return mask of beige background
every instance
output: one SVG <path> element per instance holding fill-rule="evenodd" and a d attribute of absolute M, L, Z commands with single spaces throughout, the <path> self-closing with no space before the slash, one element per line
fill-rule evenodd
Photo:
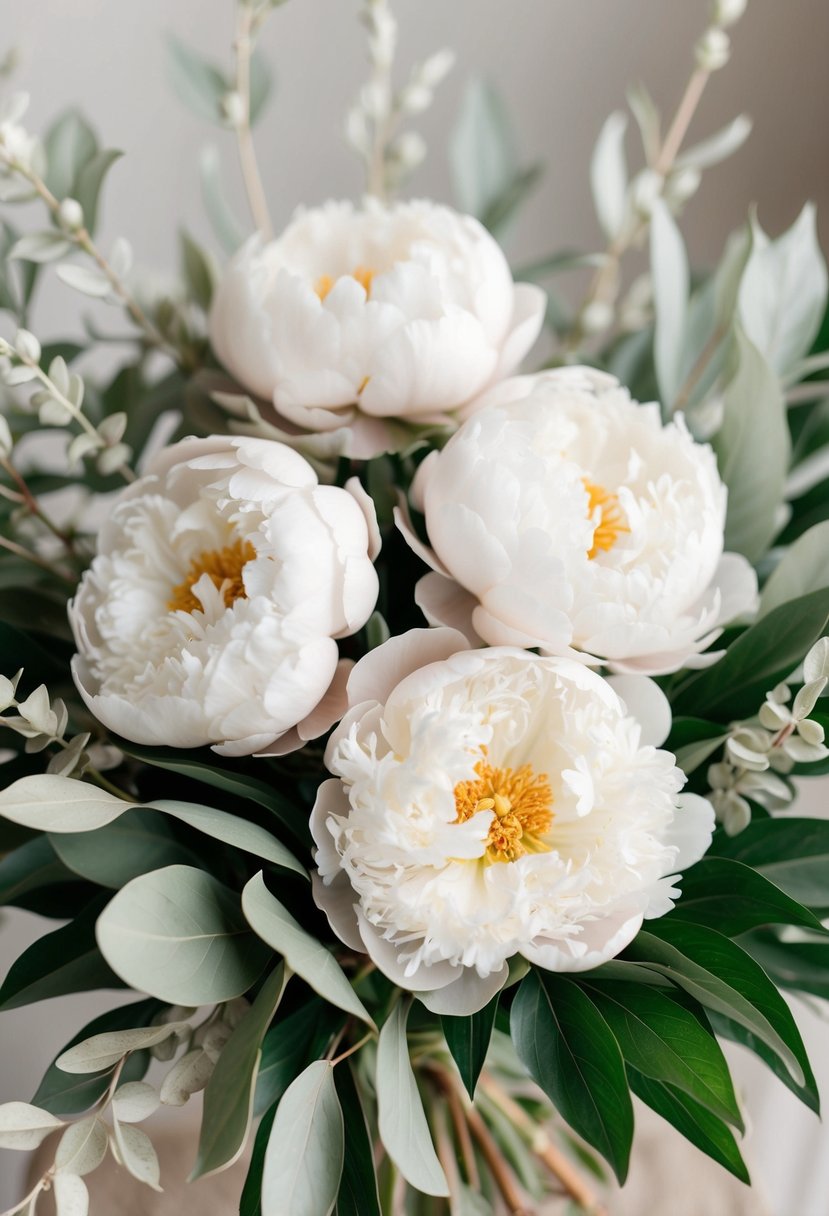
<path fill-rule="evenodd" d="M 459 63 L 422 127 L 430 142 L 430 157 L 412 184 L 413 192 L 450 198 L 444 138 L 469 73 L 487 73 L 507 96 L 526 160 L 546 160 L 548 175 L 527 210 L 511 251 L 519 259 L 565 247 L 594 248 L 600 244 L 586 180 L 591 147 L 607 112 L 623 104 L 625 84 L 642 77 L 666 113 L 675 105 L 687 75 L 691 43 L 705 21 L 705 0 L 401 0 L 402 66 L 446 44 L 459 50 Z M 2 44 L 20 46 L 25 56 L 18 83 L 32 92 L 31 124 L 38 127 L 68 103 L 77 103 L 94 118 L 104 141 L 128 154 L 112 173 L 103 222 L 104 242 L 121 233 L 131 240 L 138 260 L 164 271 L 175 254 L 175 233 L 181 223 L 208 240 L 199 197 L 197 150 L 209 138 L 225 153 L 229 193 L 242 207 L 230 135 L 211 130 L 183 109 L 166 84 L 163 34 L 167 29 L 218 59 L 227 53 L 233 14 L 229 0 L 0 0 Z M 824 244 L 829 236 L 829 166 L 827 159 L 829 4 L 824 0 L 750 0 L 748 14 L 734 32 L 734 63 L 711 82 L 691 135 L 706 136 L 744 109 L 756 120 L 753 138 L 728 165 L 711 171 L 688 211 L 684 228 L 696 262 L 710 262 L 755 199 L 766 228 L 774 232 L 791 221 L 807 196 L 821 207 Z M 362 34 L 353 18 L 357 0 L 293 0 L 275 15 L 263 39 L 279 78 L 278 95 L 257 136 L 274 222 L 282 224 L 297 204 L 360 191 L 360 170 L 341 140 L 342 115 L 363 77 Z M 785 1091 L 742 1062 L 737 1063 L 754 1124 L 748 1148 L 771 1195 L 776 1216 L 829 1216 L 829 1146 L 812 1117 Z M 31 1096 L 46 1062 L 72 1032 L 105 1006 L 106 997 L 75 997 L 7 1015 L 0 1022 L 0 1101 Z M 69 289 L 52 282 L 36 318 L 42 337 L 78 328 L 79 301 Z M 0 936 L 0 973 L 30 940 L 52 926 L 26 914 L 11 913 Z M 808 1014 L 804 1024 L 829 1096 L 829 1055 L 826 1023 Z M 0 1153 L 0 1209 L 17 1194 L 18 1160 Z M 819 810 L 820 790 L 814 788 L 809 809 Z"/>

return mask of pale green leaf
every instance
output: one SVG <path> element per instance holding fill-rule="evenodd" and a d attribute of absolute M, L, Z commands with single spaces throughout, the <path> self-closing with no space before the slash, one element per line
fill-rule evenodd
<path fill-rule="evenodd" d="M 242 894 L 242 908 L 249 923 L 256 933 L 276 951 L 283 956 L 289 968 L 303 979 L 321 996 L 332 1004 L 374 1026 L 373 1021 L 332 954 L 312 936 L 305 931 L 282 905 L 268 890 L 261 872 L 248 882 Z"/>
<path fill-rule="evenodd" d="M 27 1151 L 38 1147 L 41 1143 L 52 1131 L 65 1125 L 63 1121 L 46 1111 L 27 1103 L 17 1101 L 13 1101 L 0 1105 L 0 1149 L 9 1149 Z"/>
<path fill-rule="evenodd" d="M 58 200 L 74 196 L 74 187 L 79 171 L 99 149 L 94 131 L 78 110 L 70 109 L 56 120 L 49 129 L 43 142 L 47 165 L 45 176 L 46 184 Z"/>
<path fill-rule="evenodd" d="M 114 1136 L 119 1155 L 127 1171 L 136 1179 L 156 1191 L 160 1191 L 160 1168 L 157 1155 L 150 1139 L 141 1129 L 130 1124 L 123 1124 L 116 1120 L 114 1122 Z"/>
<path fill-rule="evenodd" d="M 307 877 L 307 872 L 286 847 L 262 827 L 226 812 L 205 806 L 171 800 L 161 800 L 147 805 L 151 809 L 157 809 L 211 837 L 282 867 Z"/>
<path fill-rule="evenodd" d="M 171 82 L 180 100 L 198 116 L 209 121 L 219 123 L 222 119 L 221 101 L 231 88 L 231 84 L 217 68 L 197 54 L 177 38 L 171 35 L 167 38 L 168 56 L 168 68 Z"/>
<path fill-rule="evenodd" d="M 161 1025 L 107 1032 L 92 1036 L 70 1048 L 59 1056 L 55 1063 L 64 1072 L 75 1074 L 95 1073 L 110 1068 L 128 1053 L 157 1045 L 176 1033 L 190 1031 L 187 1022 L 170 1022 Z"/>
<path fill-rule="evenodd" d="M 98 1116 L 91 1115 L 68 1126 L 61 1139 L 55 1154 L 55 1164 L 57 1171 L 81 1176 L 93 1172 L 101 1163 L 106 1155 L 108 1144 L 107 1128 Z"/>
<path fill-rule="evenodd" d="M 659 199 L 654 203 L 651 219 L 650 238 L 650 252 L 655 314 L 654 359 L 658 383 L 663 405 L 669 407 L 675 399 L 683 381 L 684 354 L 690 278 L 686 251 L 678 228 L 663 200 Z"/>
<path fill-rule="evenodd" d="M 43 232 L 25 236 L 17 240 L 6 255 L 7 259 L 18 259 L 36 263 L 43 263 L 55 260 L 65 255 L 73 248 L 72 243 L 57 232 Z"/>
<path fill-rule="evenodd" d="M 113 1098 L 113 1113 L 120 1122 L 133 1123 L 141 1122 L 150 1117 L 158 1108 L 160 1104 L 159 1094 L 155 1087 L 146 1082 L 136 1081 L 121 1085 L 116 1091 Z"/>
<path fill-rule="evenodd" d="M 0 816 L 23 826 L 48 832 L 77 832 L 90 831 L 110 823 L 131 805 L 116 796 L 91 784 L 52 774 L 38 774 L 20 778 L 0 792 Z"/>
<path fill-rule="evenodd" d="M 70 1173 L 59 1173 L 53 1181 L 53 1191 L 55 1204 L 56 1216 L 87 1216 L 89 1209 L 89 1196 L 87 1188 L 82 1178 L 76 1174 Z M 30 1210 L 34 1213 L 34 1207 Z"/>
<path fill-rule="evenodd" d="M 458 120 L 450 138 L 450 156 L 455 192 L 462 210 L 479 218 L 483 216 L 494 201 L 506 191 L 515 177 L 517 168 L 507 114 L 499 94 L 490 84 L 482 80 L 471 80 L 465 92 Z"/>
<path fill-rule="evenodd" d="M 758 619 L 776 607 L 800 596 L 829 586 L 829 521 L 824 521 L 815 525 L 799 537 L 786 552 L 766 583 L 761 594 Z"/>
<path fill-rule="evenodd" d="M 752 121 L 745 115 L 739 115 L 718 132 L 684 151 L 677 157 L 676 164 L 677 168 L 685 168 L 706 169 L 727 159 L 739 149 L 751 133 Z"/>
<path fill-rule="evenodd" d="M 200 171 L 203 202 L 216 237 L 227 253 L 232 254 L 240 247 L 246 236 L 246 231 L 229 204 L 224 193 L 220 157 L 215 147 L 209 145 L 203 149 L 200 158 Z"/>
<path fill-rule="evenodd" d="M 326 1061 L 314 1061 L 294 1080 L 284 1094 L 277 1109 L 264 1160 L 261 1207 L 262 1216 L 330 1216 L 335 1207 L 344 1158 L 344 1130 L 342 1113 L 336 1091 L 332 1065 Z"/>
<path fill-rule="evenodd" d="M 120 150 L 104 149 L 94 155 L 80 170 L 74 189 L 75 197 L 82 207 L 85 226 L 90 233 L 94 233 L 96 229 L 100 194 L 105 177 L 114 163 L 124 154 Z"/>
<path fill-rule="evenodd" d="M 594 204 L 601 228 L 606 238 L 611 241 L 619 234 L 624 224 L 627 212 L 628 178 L 624 144 L 627 127 L 627 117 L 622 111 L 616 111 L 609 116 L 602 127 L 591 159 L 590 174 Z"/>

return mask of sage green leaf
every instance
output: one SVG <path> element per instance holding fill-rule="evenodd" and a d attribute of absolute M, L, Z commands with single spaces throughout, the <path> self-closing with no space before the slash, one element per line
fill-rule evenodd
<path fill-rule="evenodd" d="M 766 693 L 793 671 L 813 644 L 826 633 L 829 620 L 829 589 L 815 591 L 774 609 L 732 642 L 723 658 L 713 665 L 685 680 L 672 699 L 674 714 L 692 713 L 701 706 L 712 720 L 725 723 L 754 716 L 762 704 Z"/>
<path fill-rule="evenodd" d="M 790 456 L 790 442 L 785 403 L 778 378 L 761 353 L 736 324 L 733 350 L 737 369 L 725 390 L 723 401 L 723 421 L 713 443 L 721 476 L 728 489 L 728 499 L 725 538 L 725 549 L 743 554 L 751 561 L 757 561 L 766 551 L 778 527 L 777 514 L 783 499 Z"/>
<path fill-rule="evenodd" d="M 254 1114 L 262 1114 L 280 1099 L 290 1083 L 307 1064 L 323 1055 L 326 1046 L 344 1024 L 344 1015 L 316 996 L 285 1017 L 279 1018 L 266 1034 L 263 1045 L 254 1101 Z"/>
<path fill-rule="evenodd" d="M 187 232 L 182 231 L 179 238 L 180 244 L 180 258 L 184 279 L 191 297 L 199 307 L 205 311 L 209 309 L 218 276 L 218 272 L 214 259 L 191 238 Z"/>
<path fill-rule="evenodd" d="M 615 982 L 604 985 L 590 982 L 583 987 L 608 1024 L 619 1045 L 626 1063 L 646 1076 L 684 1092 L 718 1117 L 742 1130 L 743 1124 L 726 1060 L 708 1025 L 687 1008 L 659 989 L 638 983 Z"/>
<path fill-rule="evenodd" d="M 429 1195 L 445 1198 L 450 1193 L 445 1175 L 433 1145 L 428 1124 L 410 1060 L 406 1029 L 411 1001 L 401 997 L 380 1030 L 376 1067 L 376 1087 L 380 1138 L 387 1153 L 407 1182 L 417 1190 Z"/>
<path fill-rule="evenodd" d="M 602 231 L 608 241 L 613 241 L 619 234 L 624 224 L 627 212 L 628 176 L 624 144 L 628 120 L 624 112 L 616 111 L 609 116 L 602 127 L 591 158 L 590 175 L 593 201 Z"/>
<path fill-rule="evenodd" d="M 533 968 L 520 986 L 511 1009 L 511 1034 L 518 1056 L 570 1126 L 609 1162 L 621 1183 L 626 1178 L 633 1132 L 633 1111 L 621 1050 L 608 1024 L 585 992 L 573 981 Z"/>
<path fill-rule="evenodd" d="M 502 192 L 493 199 L 480 217 L 483 225 L 500 240 L 504 240 L 509 224 L 525 201 L 540 181 L 543 174 L 543 165 L 536 163 L 518 171 Z"/>
<path fill-rule="evenodd" d="M 800 536 L 786 552 L 766 583 L 761 594 L 758 619 L 766 615 L 773 609 L 808 593 L 829 587 L 829 520 L 815 525 Z"/>
<path fill-rule="evenodd" d="M 289 870 L 307 877 L 307 872 L 284 845 L 263 828 L 247 820 L 220 810 L 201 805 L 169 800 L 159 800 L 149 804 L 149 808 L 159 810 L 211 837 Z"/>
<path fill-rule="evenodd" d="M 684 745 L 676 750 L 675 755 L 676 765 L 688 776 L 702 765 L 718 750 L 722 747 L 728 737 L 727 732 Z"/>
<path fill-rule="evenodd" d="M 218 152 L 214 146 L 210 145 L 203 149 L 200 158 L 200 173 L 202 196 L 205 208 L 215 234 L 226 253 L 233 254 L 243 242 L 247 234 L 246 230 L 233 211 L 224 193 L 221 163 Z"/>
<path fill-rule="evenodd" d="M 263 112 L 272 90 L 273 82 L 271 70 L 267 59 L 259 49 L 255 49 L 251 57 L 250 66 L 249 113 L 249 122 L 252 127 L 256 125 Z"/>
<path fill-rule="evenodd" d="M 27 1103 L 13 1101 L 0 1105 L 0 1148 L 21 1151 L 27 1151 L 37 1148 L 52 1131 L 64 1125 L 62 1121 L 47 1112 Z"/>
<path fill-rule="evenodd" d="M 192 867 L 175 865 L 135 878 L 116 894 L 98 920 L 97 937 L 101 952 L 117 974 L 133 988 L 173 1004 L 197 1006 L 229 1000 L 246 992 L 264 970 L 269 953 L 246 927 L 237 896 L 210 875 Z"/>
<path fill-rule="evenodd" d="M 94 156 L 98 149 L 98 141 L 91 126 L 77 109 L 72 108 L 58 117 L 49 128 L 44 139 L 44 148 L 47 166 L 45 176 L 46 184 L 58 200 L 75 196 L 74 192 L 76 179 L 81 168 Z"/>
<path fill-rule="evenodd" d="M 690 283 L 690 274 L 685 247 L 678 228 L 665 202 L 658 198 L 653 205 L 650 230 L 650 253 L 655 315 L 654 359 L 661 400 L 668 410 L 676 398 L 684 379 L 685 341 Z"/>
<path fill-rule="evenodd" d="M 798 925 L 821 930 L 821 923 L 813 913 L 788 895 L 761 873 L 740 861 L 724 857 L 706 856 L 682 875 L 682 896 L 672 912 L 672 918 L 709 926 L 728 936 L 733 937 L 759 926 L 778 924 Z"/>
<path fill-rule="evenodd" d="M 197 54 L 176 37 L 170 35 L 167 39 L 169 77 L 174 89 L 181 101 L 198 116 L 208 121 L 217 123 L 222 121 L 222 100 L 232 87 L 221 71 Z"/>
<path fill-rule="evenodd" d="M 82 207 L 85 227 L 93 235 L 97 227 L 99 200 L 104 180 L 111 167 L 123 154 L 120 150 L 106 149 L 98 152 L 81 168 L 74 187 L 75 197 Z"/>
<path fill-rule="evenodd" d="M 752 868 L 800 903 L 811 908 L 829 908 L 829 821 L 809 817 L 756 820 L 735 837 L 717 836 L 711 848 L 718 856 L 732 858 Z"/>
<path fill-rule="evenodd" d="M 78 882 L 78 876 L 61 861 L 53 848 L 48 836 L 42 835 L 33 838 L 7 854 L 0 861 L 0 905 L 20 905 L 21 900 L 44 888 L 58 884 Z M 24 905 L 31 907 L 31 901 Z"/>
<path fill-rule="evenodd" d="M 336 1091 L 332 1065 L 325 1061 L 316 1061 L 294 1080 L 282 1098 L 277 1109 L 264 1161 L 261 1204 L 262 1216 L 330 1216 L 336 1203 L 344 1156 L 344 1136 L 343 1117 Z"/>
<path fill-rule="evenodd" d="M 0 792 L 0 815 L 18 824 L 44 831 L 69 832 L 90 831 L 110 823 L 131 805 L 120 798 L 91 784 L 66 777 L 43 773 L 18 779 Z"/>
<path fill-rule="evenodd" d="M 62 1136 L 56 1151 L 54 1162 L 59 1172 L 66 1172 L 81 1176 L 94 1171 L 101 1163 L 106 1155 L 108 1143 L 106 1126 L 98 1116 L 92 1115 L 69 1126 Z"/>
<path fill-rule="evenodd" d="M 710 928 L 662 918 L 648 923 L 650 932 L 641 932 L 625 952 L 625 957 L 641 962 L 669 978 L 705 1007 L 734 1020 L 754 1034 L 782 1059 L 797 1084 L 802 1085 L 809 1065 L 802 1039 L 788 1007 L 775 987 L 755 961 L 735 943 Z"/>
<path fill-rule="evenodd" d="M 88 1216 L 89 1210 L 89 1194 L 85 1183 L 79 1175 L 71 1173 L 58 1173 L 55 1177 L 53 1183 L 53 1192 L 56 1216 Z M 34 1209 L 27 1208 L 23 1216 L 34 1216 Z"/>
<path fill-rule="evenodd" d="M 12 1009 L 53 997 L 105 988 L 120 988 L 124 986 L 122 980 L 106 963 L 95 941 L 95 922 L 106 900 L 96 899 L 71 922 L 37 940 L 12 964 L 0 989 L 0 1011 Z"/>
<path fill-rule="evenodd" d="M 674 1127 L 689 1141 L 749 1186 L 750 1178 L 733 1134 L 725 1123 L 692 1098 L 670 1085 L 643 1075 L 633 1068 L 629 1068 L 628 1073 L 631 1089 L 642 1101 Z"/>
<path fill-rule="evenodd" d="M 145 1185 L 156 1191 L 161 1191 L 160 1183 L 160 1166 L 156 1152 L 148 1136 L 141 1129 L 130 1124 L 122 1124 L 116 1118 L 113 1122 L 114 1137 L 120 1159 L 128 1173 Z"/>
<path fill-rule="evenodd" d="M 280 963 L 264 983 L 252 1005 L 235 1028 L 223 1049 L 205 1091 L 201 1129 L 196 1164 L 190 1176 L 191 1180 L 220 1171 L 236 1161 L 245 1148 L 252 1120 L 254 1092 L 261 1055 L 262 1041 L 281 999 L 291 973 Z"/>
<path fill-rule="evenodd" d="M 474 1098 L 475 1088 L 488 1051 L 498 1007 L 498 995 L 474 1015 L 462 1016 L 441 1015 L 441 1026 L 451 1054 L 459 1070 L 462 1080 L 470 1098 Z"/>
<path fill-rule="evenodd" d="M 173 864 L 199 866 L 199 858 L 195 853 L 177 840 L 161 813 L 141 808 L 128 808 L 113 822 L 94 831 L 73 833 L 55 833 L 45 839 L 69 871 L 105 887 L 118 889 L 137 876 Z"/>
<path fill-rule="evenodd" d="M 312 936 L 305 931 L 267 888 L 261 872 L 247 883 L 242 894 L 242 909 L 250 925 L 263 941 L 284 957 L 287 966 L 328 1002 L 374 1026 L 373 1021 L 332 954 Z"/>
<path fill-rule="evenodd" d="M 55 1059 L 47 1070 L 32 1101 L 56 1115 L 74 1115 L 92 1107 L 106 1093 L 111 1077 L 111 1069 L 92 1075 L 68 1074 L 58 1068 Z M 163 1006 L 155 1000 L 143 1000 L 119 1007 L 96 1018 L 80 1031 L 61 1052 L 59 1056 L 75 1045 L 105 1031 L 128 1029 L 149 1024 Z M 140 1080 L 146 1072 L 149 1062 L 148 1052 L 137 1051 L 131 1054 L 121 1073 L 122 1082 Z"/>
<path fill-rule="evenodd" d="M 189 1028 L 186 1022 L 167 1022 L 158 1025 L 110 1031 L 98 1034 L 75 1045 L 62 1053 L 56 1060 L 57 1067 L 68 1073 L 77 1074 L 87 1074 L 108 1070 L 126 1055 L 134 1051 L 156 1046 L 175 1034 L 188 1032 Z"/>
<path fill-rule="evenodd" d="M 464 94 L 458 120 L 450 136 L 450 161 L 455 192 L 462 210 L 479 218 L 483 216 L 487 209 L 508 187 L 515 175 L 517 167 L 509 121 L 502 99 L 496 89 L 486 81 L 474 79 L 469 82 Z"/>
<path fill-rule="evenodd" d="M 335 1085 L 343 1115 L 345 1134 L 344 1163 L 337 1200 L 336 1216 L 382 1216 L 372 1143 L 365 1115 L 349 1060 L 334 1068 Z"/>

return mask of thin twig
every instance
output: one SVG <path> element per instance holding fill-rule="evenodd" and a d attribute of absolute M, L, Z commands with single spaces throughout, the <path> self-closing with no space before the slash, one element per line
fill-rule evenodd
<path fill-rule="evenodd" d="M 445 1090 L 449 1112 L 453 1125 L 463 1161 L 468 1183 L 476 1191 L 480 1189 L 480 1179 L 474 1150 L 467 1121 L 465 1117 L 463 1106 L 455 1086 L 449 1086 Z"/>
<path fill-rule="evenodd" d="M 329 1062 L 333 1066 L 338 1064 L 357 1052 L 370 1041 L 375 1037 L 373 1032 L 369 1032 L 356 1043 L 335 1057 L 331 1058 Z"/>
<path fill-rule="evenodd" d="M 69 583 L 74 587 L 78 579 L 58 569 L 51 563 L 16 542 L 0 535 L 0 547 L 52 574 L 56 575 L 64 581 Z"/>
<path fill-rule="evenodd" d="M 237 22 L 234 42 L 235 62 L 235 88 L 241 103 L 240 113 L 234 123 L 237 139 L 241 171 L 252 216 L 257 229 L 265 240 L 270 240 L 274 234 L 264 189 L 257 161 L 250 122 L 250 67 L 252 48 L 252 10 L 243 0 L 237 0 Z"/>
<path fill-rule="evenodd" d="M 21 503 L 60 541 L 72 556 L 76 556 L 74 539 L 70 534 L 59 527 L 46 513 L 21 474 L 7 457 L 0 456 L 0 465 L 19 488 Z"/>
<path fill-rule="evenodd" d="M 726 335 L 727 329 L 721 325 L 716 327 L 700 353 L 678 393 L 671 407 L 671 412 L 675 413 L 684 409 L 688 403 L 693 392 Z"/>

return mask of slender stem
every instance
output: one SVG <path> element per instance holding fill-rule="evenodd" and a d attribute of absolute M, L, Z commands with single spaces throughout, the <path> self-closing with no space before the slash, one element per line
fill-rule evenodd
<path fill-rule="evenodd" d="M 710 336 L 680 389 L 671 407 L 671 412 L 677 412 L 683 410 L 688 403 L 693 392 L 726 335 L 727 331 L 725 327 L 719 325 Z"/>
<path fill-rule="evenodd" d="M 235 124 L 240 164 L 249 205 L 255 225 L 266 241 L 272 238 L 273 230 L 264 189 L 257 161 L 250 122 L 250 67 L 252 48 L 252 29 L 253 15 L 249 6 L 242 0 L 238 0 L 236 34 L 234 41 L 235 61 L 236 65 L 235 82 L 236 91 L 241 101 L 241 113 Z"/>
<path fill-rule="evenodd" d="M 369 1032 L 357 1042 L 340 1054 L 330 1059 L 331 1066 L 336 1065 L 357 1052 L 370 1041 L 374 1038 L 374 1034 Z"/>
<path fill-rule="evenodd" d="M 690 78 L 674 118 L 668 131 L 654 166 L 657 173 L 664 177 L 672 168 L 711 74 L 709 70 L 697 66 Z"/>
<path fill-rule="evenodd" d="M 477 1163 L 468 1125 L 457 1089 L 453 1084 L 445 1089 L 448 1108 L 461 1154 L 468 1183 L 477 1192 L 480 1188 L 480 1180 Z"/>
<path fill-rule="evenodd" d="M 1 1213 L 0 1216 L 14 1216 L 34 1201 L 40 1193 L 44 1190 L 51 1175 L 54 1171 L 54 1167 L 50 1167 L 46 1174 L 44 1174 L 32 1190 L 17 1204 Z"/>
<path fill-rule="evenodd" d="M 16 542 L 0 535 L 0 547 L 55 575 L 74 586 L 78 582 L 76 578 L 56 568 L 52 564 Z"/>
<path fill-rule="evenodd" d="M 135 804 L 135 799 L 130 797 L 127 793 L 112 783 L 97 770 L 94 767 L 88 766 L 85 771 L 85 775 L 89 776 L 92 781 L 101 788 L 114 795 L 120 799 L 131 804 Z"/>
<path fill-rule="evenodd" d="M 23 477 L 7 457 L 0 456 L 0 465 L 8 474 L 18 487 L 20 492 L 20 501 L 26 506 L 30 513 L 40 520 L 44 525 L 64 546 L 71 555 L 76 556 L 76 552 L 73 537 L 67 532 L 61 529 L 48 515 L 43 509 Z"/>
<path fill-rule="evenodd" d="M 470 1106 L 465 1113 L 470 1130 L 480 1149 L 511 1216 L 535 1216 L 533 1209 L 526 1207 L 511 1171 L 484 1121 L 474 1106 Z"/>

